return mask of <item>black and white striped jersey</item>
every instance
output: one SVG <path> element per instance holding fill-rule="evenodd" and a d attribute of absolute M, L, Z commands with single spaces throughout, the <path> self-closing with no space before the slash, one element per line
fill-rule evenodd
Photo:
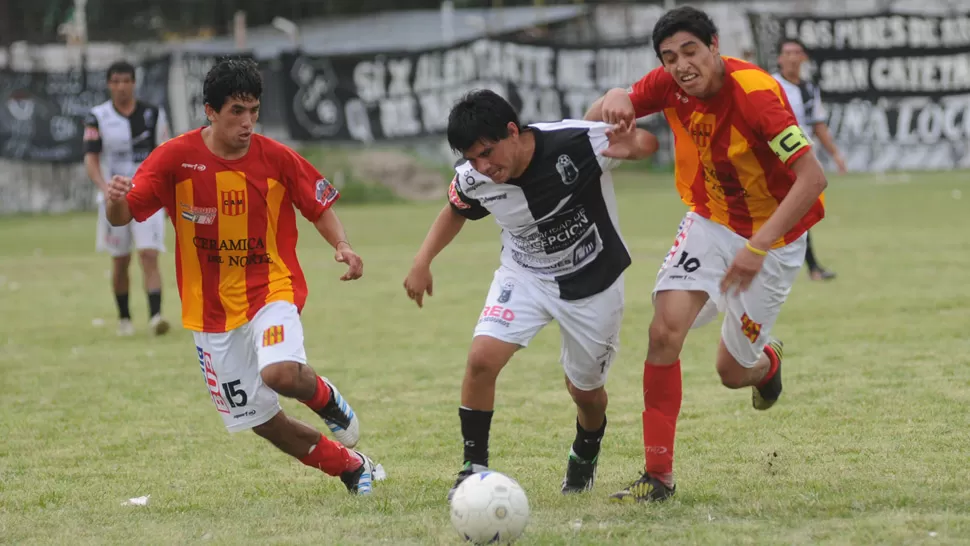
<path fill-rule="evenodd" d="M 491 215 L 502 229 L 501 264 L 556 284 L 563 300 L 577 300 L 597 294 L 611 286 L 631 263 L 631 257 L 620 232 L 615 195 L 610 170 L 620 162 L 600 155 L 608 146 L 605 123 L 574 120 L 565 120 L 560 122 L 531 124 L 536 144 L 533 158 L 522 176 L 499 185 L 477 171 L 466 161 L 459 162 L 449 189 L 449 201 L 454 211 L 469 219 L 476 220 Z"/>
<path fill-rule="evenodd" d="M 103 176 L 107 182 L 115 175 L 132 177 L 138 167 L 157 146 L 170 138 L 169 123 L 164 109 L 141 101 L 136 101 L 136 107 L 130 116 L 124 116 L 116 110 L 111 99 L 94 107 L 85 119 L 84 144 L 84 153 L 100 153 L 100 163 Z"/>

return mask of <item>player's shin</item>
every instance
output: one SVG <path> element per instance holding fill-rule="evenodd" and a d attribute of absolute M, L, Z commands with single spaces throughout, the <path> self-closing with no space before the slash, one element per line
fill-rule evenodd
<path fill-rule="evenodd" d="M 488 447 L 490 427 L 493 414 L 493 410 L 476 410 L 461 406 L 459 410 L 464 449 L 463 460 L 465 464 L 488 466 Z"/>
<path fill-rule="evenodd" d="M 659 479 L 669 487 L 673 485 L 673 460 L 676 425 L 682 403 L 682 386 L 680 360 L 671 365 L 657 366 L 645 361 L 643 381 L 644 411 L 642 415 L 643 423 L 643 435 L 645 451 L 645 469 L 647 473 Z"/>

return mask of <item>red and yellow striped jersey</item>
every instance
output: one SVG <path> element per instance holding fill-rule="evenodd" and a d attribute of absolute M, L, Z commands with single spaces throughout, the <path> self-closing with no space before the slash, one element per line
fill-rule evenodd
<path fill-rule="evenodd" d="M 675 178 L 679 195 L 692 211 L 723 225 L 745 238 L 750 238 L 774 212 L 791 189 L 796 177 L 789 166 L 801 156 L 811 152 L 811 142 L 799 128 L 787 97 L 776 80 L 756 65 L 730 57 L 722 57 L 725 64 L 725 80 L 722 89 L 712 99 L 700 100 L 682 91 L 672 76 L 659 66 L 631 87 L 630 95 L 638 118 L 662 110 L 672 130 L 675 140 Z M 795 240 L 824 216 L 824 198 L 820 198 L 797 224 L 772 246 L 779 247 Z"/>
<path fill-rule="evenodd" d="M 127 200 L 134 219 L 142 222 L 164 206 L 175 228 L 176 238 L 176 274 L 182 306 L 182 318 L 185 329 L 203 332 L 225 332 L 246 324 L 267 302 L 289 301 L 302 311 L 307 295 L 307 285 L 296 254 L 298 235 L 295 208 L 310 222 L 315 222 L 339 197 L 339 193 L 312 165 L 293 150 L 271 139 L 254 133 L 247 155 L 237 160 L 226 160 L 212 154 L 203 141 L 199 128 L 169 141 L 154 150 L 136 172 Z"/>

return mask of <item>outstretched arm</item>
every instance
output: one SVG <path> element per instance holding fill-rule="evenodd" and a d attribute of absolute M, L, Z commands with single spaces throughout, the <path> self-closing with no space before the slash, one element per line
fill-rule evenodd
<path fill-rule="evenodd" d="M 341 280 L 354 280 L 360 278 L 363 272 L 363 265 L 362 260 L 353 249 L 349 242 L 344 228 L 335 211 L 328 207 L 314 223 L 317 230 L 336 251 L 335 261 L 348 264 L 348 269 L 345 274 L 340 277 Z"/>
<path fill-rule="evenodd" d="M 451 204 L 446 204 L 433 223 L 416 256 L 411 269 L 404 282 L 404 287 L 409 297 L 416 302 L 419 307 L 423 307 L 423 299 L 425 291 L 430 297 L 433 293 L 433 280 L 430 267 L 433 260 L 459 233 L 467 219 L 460 215 Z"/>

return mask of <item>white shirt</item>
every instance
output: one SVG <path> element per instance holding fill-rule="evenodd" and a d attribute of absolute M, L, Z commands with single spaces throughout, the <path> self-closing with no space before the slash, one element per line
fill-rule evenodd
<path fill-rule="evenodd" d="M 811 138 L 814 134 L 814 125 L 820 122 L 824 123 L 827 118 L 827 113 L 822 103 L 819 88 L 809 81 L 803 80 L 796 84 L 785 79 L 780 73 L 777 72 L 771 75 L 779 82 L 786 94 L 791 105 L 797 121 L 802 130 Z"/>

